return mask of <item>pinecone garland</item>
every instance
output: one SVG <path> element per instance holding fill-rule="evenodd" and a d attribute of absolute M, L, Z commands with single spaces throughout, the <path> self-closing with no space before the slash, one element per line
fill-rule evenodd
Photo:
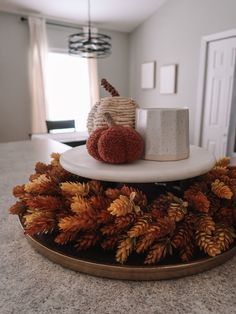
<path fill-rule="evenodd" d="M 206 174 L 197 178 L 185 182 L 181 187 L 184 195 L 183 199 L 169 192 L 156 196 L 153 202 L 149 204 L 145 193 L 138 187 L 129 185 L 113 188 L 109 187 L 109 183 L 95 180 L 88 180 L 71 174 L 60 167 L 60 154 L 53 154 L 51 164 L 47 165 L 40 162 L 36 164 L 34 173 L 27 184 L 16 186 L 13 190 L 13 195 L 19 199 L 9 210 L 12 214 L 19 214 L 26 233 L 32 236 L 42 235 L 46 237 L 50 234 L 55 237 L 54 241 L 63 246 L 70 243 L 78 250 L 85 250 L 98 244 L 104 250 L 116 250 L 116 260 L 120 263 L 125 263 L 133 251 L 139 254 L 146 254 L 145 264 L 155 264 L 171 254 L 178 256 L 181 261 L 186 262 L 194 259 L 199 249 L 209 256 L 215 256 L 229 249 L 235 239 L 236 213 L 236 167 L 229 166 L 227 158 L 222 161 Z M 165 187 L 172 191 L 176 190 L 176 182 L 174 190 L 170 184 Z M 183 186 L 187 187 L 184 192 Z M 181 188 L 177 194 L 180 195 Z"/>

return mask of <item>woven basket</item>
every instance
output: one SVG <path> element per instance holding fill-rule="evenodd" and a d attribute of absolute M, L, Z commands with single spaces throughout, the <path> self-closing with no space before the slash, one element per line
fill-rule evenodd
<path fill-rule="evenodd" d="M 116 124 L 123 125 L 128 125 L 135 128 L 135 116 L 136 108 L 138 107 L 136 103 L 133 99 L 126 97 L 114 96 L 116 97 L 107 97 L 103 98 L 93 106 L 88 116 L 87 123 L 88 132 L 90 133 L 94 130 L 99 127 L 106 126 L 107 124 L 104 119 L 103 115 L 105 112 L 109 112 L 113 119 Z"/>

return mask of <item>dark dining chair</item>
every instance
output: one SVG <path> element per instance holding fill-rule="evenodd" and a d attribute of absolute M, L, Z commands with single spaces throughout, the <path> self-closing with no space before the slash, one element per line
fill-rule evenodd
<path fill-rule="evenodd" d="M 52 121 L 46 120 L 47 131 L 49 134 L 51 130 L 69 129 L 73 129 L 74 132 L 75 130 L 75 120 L 64 120 Z"/>

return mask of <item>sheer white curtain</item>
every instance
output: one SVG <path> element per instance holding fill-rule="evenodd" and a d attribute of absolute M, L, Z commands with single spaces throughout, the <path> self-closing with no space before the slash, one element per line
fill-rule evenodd
<path fill-rule="evenodd" d="M 46 100 L 45 83 L 45 72 L 47 52 L 47 46 L 46 25 L 45 20 L 40 18 L 33 17 L 29 17 L 28 19 L 30 34 L 29 66 L 30 89 L 31 97 L 31 133 L 39 133 L 46 132 L 46 124 L 45 124 L 47 108 Z"/>

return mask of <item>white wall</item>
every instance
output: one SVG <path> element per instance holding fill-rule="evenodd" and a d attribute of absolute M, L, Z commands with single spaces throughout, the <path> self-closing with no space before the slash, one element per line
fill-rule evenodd
<path fill-rule="evenodd" d="M 130 75 L 129 79 L 131 96 L 138 102 L 141 107 L 182 106 L 186 106 L 190 108 L 190 139 L 193 143 L 194 133 L 194 124 L 196 108 L 197 89 L 198 79 L 198 70 L 200 51 L 200 45 L 202 36 L 236 28 L 236 0 L 168 0 L 158 11 L 130 35 Z M 161 65 L 169 64 L 178 63 L 178 76 L 177 93 L 173 95 L 161 95 L 159 92 L 159 70 Z M 143 62 L 155 60 L 157 63 L 157 81 L 156 88 L 151 90 L 141 90 L 140 85 L 140 67 Z"/>
<path fill-rule="evenodd" d="M 20 16 L 0 12 L 0 142 L 29 139 L 30 129 L 30 100 L 28 84 L 27 54 L 28 54 L 29 37 L 28 26 L 26 22 L 20 22 Z M 108 79 L 119 91 L 121 95 L 128 95 L 128 35 L 124 33 L 109 31 L 103 31 L 112 37 L 113 52 L 109 58 L 98 60 L 98 73 L 100 79 L 104 77 Z M 63 50 L 67 50 L 68 40 L 68 35 L 78 31 L 79 30 L 67 28 L 47 25 L 49 44 L 49 48 Z M 101 90 L 101 96 L 108 95 Z"/>
<path fill-rule="evenodd" d="M 28 133 L 30 133 L 30 101 L 28 85 L 27 60 L 28 34 L 28 30 L 27 25 L 21 22 L 19 18 L 13 15 L 2 13 L 0 13 L 0 142 L 5 141 L 11 141 L 25 139 L 29 138 Z"/>

